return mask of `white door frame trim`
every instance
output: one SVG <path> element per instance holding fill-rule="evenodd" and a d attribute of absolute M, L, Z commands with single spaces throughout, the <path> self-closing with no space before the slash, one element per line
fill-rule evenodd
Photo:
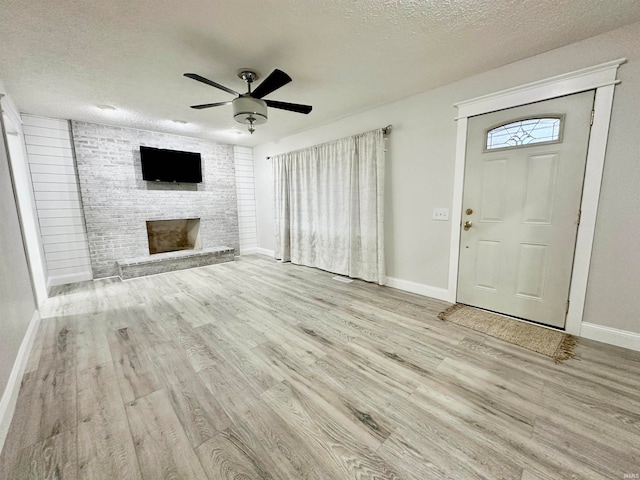
<path fill-rule="evenodd" d="M 455 302 L 457 297 L 459 250 L 462 214 L 462 206 L 467 130 L 469 117 L 589 90 L 595 90 L 594 119 L 589 141 L 581 207 L 582 215 L 577 237 L 569 299 L 570 303 L 565 329 L 569 334 L 580 335 L 595 226 L 615 85 L 620 82 L 616 79 L 618 67 L 627 60 L 623 58 L 602 64 L 457 103 L 458 116 L 452 212 L 451 219 L 451 236 L 448 289 L 450 302 Z"/>

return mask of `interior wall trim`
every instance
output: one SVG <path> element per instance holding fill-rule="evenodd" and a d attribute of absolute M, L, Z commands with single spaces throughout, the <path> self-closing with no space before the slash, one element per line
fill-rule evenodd
<path fill-rule="evenodd" d="M 48 297 L 46 281 L 48 275 L 38 216 L 37 207 L 28 158 L 26 149 L 23 120 L 9 96 L 3 96 L 0 107 L 0 111 L 7 117 L 3 119 L 6 132 L 10 137 L 5 138 L 12 178 L 16 195 L 16 201 L 25 251 L 28 263 L 32 286 L 38 307 L 42 306 Z"/>
<path fill-rule="evenodd" d="M 584 322 L 581 327 L 580 336 L 586 338 L 625 348 L 640 351 L 640 334 L 632 332 L 613 328 L 595 324 Z"/>
<path fill-rule="evenodd" d="M 483 96 L 457 103 L 458 115 L 451 224 L 451 235 L 448 289 L 453 302 L 457 298 L 459 249 L 462 214 L 462 202 L 468 117 L 483 114 L 589 90 L 595 90 L 594 119 L 589 141 L 581 207 L 582 215 L 577 238 L 569 297 L 570 303 L 564 331 L 576 335 L 580 335 L 585 302 L 588 277 L 603 170 L 613 101 L 614 88 L 617 83 L 617 69 L 627 60 L 623 58 L 616 60 Z"/>
<path fill-rule="evenodd" d="M 22 120 L 19 111 L 10 96 L 0 93 L 0 97 L 2 100 L 2 113 L 6 115 L 14 126 L 22 126 Z M 18 130 L 13 128 L 6 131 L 13 133 L 22 133 Z M 0 89 L 2 86 L 0 83 Z"/>
<path fill-rule="evenodd" d="M 446 289 L 418 283 L 393 277 L 388 277 L 385 286 L 394 288 L 408 292 L 448 302 L 452 302 L 449 290 Z"/>
<path fill-rule="evenodd" d="M 245 254 L 249 254 L 249 252 L 254 253 L 265 255 L 270 257 L 275 258 L 275 251 L 259 247 L 256 247 L 252 249 L 248 249 L 245 253 Z"/>
<path fill-rule="evenodd" d="M 40 315 L 37 309 L 31 319 L 24 337 L 20 346 L 19 350 L 9 377 L 8 383 L 0 400 L 0 452 L 1 452 L 12 420 L 23 376 L 35 339 L 40 323 Z"/>
<path fill-rule="evenodd" d="M 497 92 L 453 104 L 459 110 L 457 119 L 464 118 L 535 102 L 595 89 L 619 83 L 616 78 L 617 68 L 626 61 L 625 57 L 616 60 L 555 76 Z"/>

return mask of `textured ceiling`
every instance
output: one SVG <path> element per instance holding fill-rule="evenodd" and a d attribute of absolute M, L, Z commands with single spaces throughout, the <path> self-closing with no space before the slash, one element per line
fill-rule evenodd
<path fill-rule="evenodd" d="M 558 47 L 640 20 L 640 0 L 379 0 L 375 1 L 337 0 L 316 1 L 268 0 L 28 0 L 0 0 L 0 77 L 21 112 L 126 126 L 214 139 L 226 143 L 254 146 L 345 116 Z M 181 76 L 185 72 L 195 72 L 238 91 L 244 91 L 244 83 L 235 75 L 243 66 L 253 68 L 263 77 L 278 67 L 292 76 L 293 82 L 269 95 L 269 99 L 314 105 L 309 116 L 269 108 L 269 123 L 259 126 L 253 136 L 233 120 L 231 105 L 203 110 L 191 110 L 188 105 L 232 100 L 232 95 Z M 118 108 L 108 113 L 95 107 L 104 103 Z"/>

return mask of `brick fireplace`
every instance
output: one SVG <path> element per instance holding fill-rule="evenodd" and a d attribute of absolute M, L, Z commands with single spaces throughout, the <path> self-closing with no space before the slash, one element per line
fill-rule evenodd
<path fill-rule="evenodd" d="M 73 121 L 72 125 L 78 172 L 94 278 L 119 275 L 119 264 L 136 258 L 136 265 L 145 258 L 155 266 L 171 257 L 176 264 L 190 265 L 191 258 L 210 250 L 217 252 L 238 251 L 239 233 L 233 147 L 205 140 L 84 122 Z M 148 182 L 143 179 L 140 158 L 140 146 L 145 146 L 200 153 L 202 157 L 202 182 L 197 184 L 176 184 Z M 165 241 L 173 237 L 174 245 L 165 245 Z"/>

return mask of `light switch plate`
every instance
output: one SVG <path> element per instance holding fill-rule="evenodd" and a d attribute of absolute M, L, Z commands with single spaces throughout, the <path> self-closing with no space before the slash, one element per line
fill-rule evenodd
<path fill-rule="evenodd" d="M 450 220 L 449 219 L 449 209 L 447 208 L 434 208 L 433 211 L 433 220 L 446 221 Z"/>

